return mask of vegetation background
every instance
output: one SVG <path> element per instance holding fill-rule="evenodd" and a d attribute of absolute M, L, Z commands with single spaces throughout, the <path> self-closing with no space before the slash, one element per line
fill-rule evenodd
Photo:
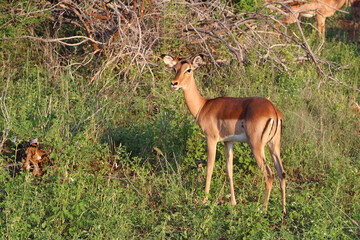
<path fill-rule="evenodd" d="M 308 19 L 301 25 L 276 27 L 277 13 L 263 7 L 262 1 L 65 1 L 18 1 L 0 2 L 0 108 L 0 124 L 2 129 L 0 164 L 0 239 L 250 239 L 360 239 L 360 112 L 356 105 L 360 100 L 360 49 L 358 40 L 351 38 L 351 33 L 339 27 L 337 19 L 352 19 L 349 15 L 338 13 L 327 21 L 326 40 L 322 41 Z M 166 68 L 159 56 L 165 54 L 187 57 L 201 52 L 206 62 L 194 75 L 203 96 L 263 96 L 274 102 L 284 115 L 282 157 L 287 176 L 287 217 L 282 218 L 279 184 L 275 181 L 267 214 L 261 211 L 264 181 L 247 144 L 235 144 L 234 178 L 238 206 L 229 205 L 229 190 L 222 143 L 218 145 L 217 157 L 208 204 L 202 204 L 206 159 L 206 144 L 201 131 L 187 109 L 181 91 L 174 92 L 169 87 L 173 73 Z M 52 162 L 44 167 L 45 174 L 41 178 L 33 176 L 31 172 L 14 168 L 22 163 L 16 156 L 23 142 L 38 137 Z"/>

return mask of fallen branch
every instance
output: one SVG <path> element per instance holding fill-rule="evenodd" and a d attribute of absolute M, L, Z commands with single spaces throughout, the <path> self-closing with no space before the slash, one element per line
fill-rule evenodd
<path fill-rule="evenodd" d="M 134 0 L 126 2 L 117 0 L 111 1 L 87 1 L 81 2 L 65 0 L 55 0 L 53 5 L 46 6 L 52 9 L 52 17 L 46 17 L 54 22 L 54 28 L 60 28 L 66 24 L 70 24 L 82 31 L 87 36 L 72 36 L 60 38 L 42 38 L 34 36 L 21 36 L 13 38 L 0 38 L 0 40 L 21 39 L 27 39 L 51 43 L 56 43 L 66 46 L 77 46 L 83 44 L 91 44 L 93 51 L 87 54 L 98 54 L 94 59 L 85 57 L 76 61 L 86 64 L 94 63 L 95 67 L 91 72 L 89 84 L 97 84 L 105 70 L 115 67 L 124 82 L 131 76 L 130 71 L 144 72 L 149 71 L 154 81 L 153 67 L 150 65 L 158 65 L 155 60 L 156 47 L 168 38 L 179 40 L 179 47 L 174 50 L 175 54 L 189 54 L 203 53 L 208 56 L 218 73 L 218 63 L 223 62 L 230 63 L 234 60 L 242 64 L 270 64 L 279 72 L 289 71 L 293 66 L 285 59 L 293 59 L 297 61 L 310 60 L 321 79 L 322 84 L 327 77 L 338 83 L 342 83 L 332 75 L 331 71 L 339 71 L 342 67 L 337 66 L 319 57 L 321 46 L 315 52 L 310 48 L 300 23 L 296 18 L 296 26 L 299 34 L 294 36 L 287 33 L 287 28 L 276 17 L 276 13 L 268 13 L 269 8 L 281 13 L 287 11 L 294 16 L 285 2 L 277 3 L 268 3 L 255 12 L 240 11 L 218 1 L 196 2 L 172 2 L 175 6 L 188 13 L 179 15 L 166 10 L 169 3 L 158 0 Z M 161 23 L 166 28 L 159 28 Z M 345 82 L 343 86 L 350 87 Z M 294 52 L 293 48 L 298 48 Z"/>
<path fill-rule="evenodd" d="M 89 41 L 99 44 L 103 44 L 103 43 L 90 38 L 85 36 L 75 36 L 67 37 L 52 39 L 42 38 L 30 36 L 22 36 L 18 37 L 4 37 L 0 38 L 0 40 L 11 40 L 24 39 L 28 39 L 37 41 L 48 42 L 50 43 L 55 42 L 59 43 L 63 45 L 70 46 L 77 46 Z M 84 39 L 83 41 L 76 43 L 69 43 L 63 41 L 65 40 L 72 40 L 74 39 Z"/>

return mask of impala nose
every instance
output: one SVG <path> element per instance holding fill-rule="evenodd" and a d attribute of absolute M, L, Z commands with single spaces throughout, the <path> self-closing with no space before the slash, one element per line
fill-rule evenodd
<path fill-rule="evenodd" d="M 175 82 L 171 82 L 171 87 L 173 88 L 177 88 L 178 82 L 177 81 Z"/>

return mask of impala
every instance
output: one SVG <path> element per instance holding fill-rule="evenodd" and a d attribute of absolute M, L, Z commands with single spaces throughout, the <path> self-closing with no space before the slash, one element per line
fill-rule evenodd
<path fill-rule="evenodd" d="M 312 0 L 308 1 L 300 2 L 295 1 L 288 4 L 289 8 L 293 14 L 290 13 L 288 16 L 283 19 L 283 23 L 288 24 L 294 23 L 296 20 L 296 18 L 302 17 L 306 17 L 310 18 L 316 16 L 317 20 L 317 24 L 320 37 L 325 35 L 325 21 L 327 17 L 333 16 L 336 11 L 342 7 L 347 0 Z M 273 2 L 273 0 L 267 0 L 267 2 Z"/>
<path fill-rule="evenodd" d="M 169 56 L 164 56 L 163 60 L 167 66 L 175 68 L 176 74 L 171 83 L 171 87 L 176 90 L 182 89 L 184 94 L 186 104 L 191 113 L 195 118 L 204 133 L 207 144 L 207 167 L 205 191 L 206 195 L 203 201 L 205 204 L 210 188 L 210 184 L 213 171 L 216 153 L 216 146 L 219 141 L 224 142 L 226 155 L 226 168 L 230 183 L 231 201 L 231 205 L 236 205 L 233 182 L 233 142 L 247 142 L 250 146 L 258 166 L 265 178 L 265 196 L 263 207 L 266 210 L 273 182 L 273 174 L 270 168 L 265 162 L 264 146 L 267 145 L 279 177 L 282 199 L 282 206 L 283 214 L 286 214 L 285 203 L 285 174 L 280 157 L 280 144 L 282 124 L 282 114 L 270 101 L 264 98 L 256 97 L 235 98 L 229 97 L 221 97 L 212 99 L 208 99 L 201 96 L 198 90 L 194 79 L 193 72 L 198 66 L 202 64 L 202 59 L 199 55 L 191 61 L 187 60 L 179 60 Z"/>
<path fill-rule="evenodd" d="M 358 20 L 360 19 L 360 0 L 350 0 L 351 8 L 353 23 L 353 37 L 355 40 L 356 34 L 356 32 L 359 31 L 359 24 Z"/>

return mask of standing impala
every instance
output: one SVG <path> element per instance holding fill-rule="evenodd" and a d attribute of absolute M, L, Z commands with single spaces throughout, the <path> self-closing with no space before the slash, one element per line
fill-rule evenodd
<path fill-rule="evenodd" d="M 223 141 L 225 145 L 226 159 L 226 167 L 230 182 L 231 200 L 232 205 L 236 205 L 233 182 L 233 142 L 247 142 L 250 146 L 256 161 L 261 171 L 265 178 L 265 196 L 263 207 L 266 210 L 273 182 L 273 174 L 269 166 L 265 164 L 265 159 L 264 148 L 266 144 L 269 149 L 279 177 L 282 197 L 282 206 L 283 214 L 286 214 L 285 203 L 285 174 L 280 157 L 280 144 L 282 124 L 282 114 L 271 102 L 264 98 L 254 97 L 237 98 L 227 97 L 221 97 L 212 99 L 208 99 L 201 96 L 197 88 L 193 75 L 193 71 L 203 62 L 200 56 L 195 57 L 192 62 L 185 60 L 177 60 L 170 56 L 164 56 L 163 59 L 166 65 L 175 68 L 176 74 L 171 83 L 172 88 L 176 90 L 183 89 L 185 100 L 188 108 L 196 120 L 203 131 L 207 142 L 207 173 L 206 178 L 205 193 L 209 194 L 211 178 L 213 171 L 216 153 L 216 146 L 219 141 Z M 202 200 L 206 202 L 207 196 Z"/>
<path fill-rule="evenodd" d="M 310 18 L 316 16 L 319 33 L 319 37 L 325 37 L 325 21 L 327 17 L 333 16 L 336 11 L 341 8 L 347 0 L 312 0 L 308 1 L 295 1 L 288 4 L 289 9 L 295 14 L 291 14 L 283 19 L 283 23 L 288 24 L 294 23 L 297 19 L 295 18 L 304 17 Z M 267 2 L 272 2 L 275 0 L 267 0 Z"/>

